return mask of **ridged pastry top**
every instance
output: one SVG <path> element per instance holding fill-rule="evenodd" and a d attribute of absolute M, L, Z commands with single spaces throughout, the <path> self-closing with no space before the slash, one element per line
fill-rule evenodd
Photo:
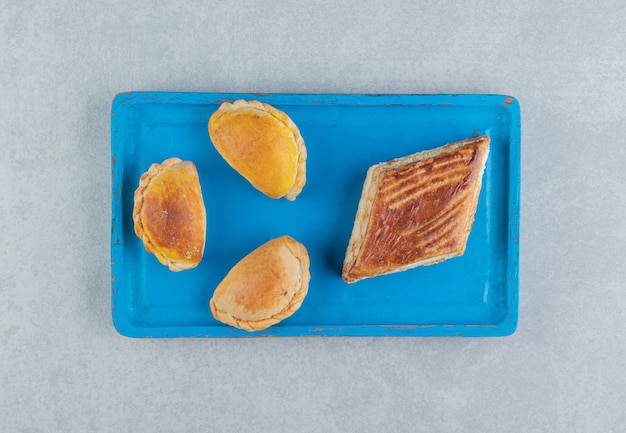
<path fill-rule="evenodd" d="M 348 254 L 353 260 L 346 260 L 343 272 L 344 279 L 349 282 L 373 276 L 404 270 L 419 265 L 436 263 L 451 257 L 463 254 L 472 223 L 481 186 L 482 174 L 488 151 L 489 137 L 477 137 L 429 151 L 370 167 L 367 183 L 371 189 L 368 203 L 359 204 L 361 215 L 357 215 L 357 222 L 365 225 L 357 239 L 352 239 Z"/>
<path fill-rule="evenodd" d="M 211 117 L 208 124 L 209 135 L 216 149 L 227 162 L 256 188 L 272 198 L 286 198 L 292 201 L 300 193 L 306 181 L 306 149 L 298 128 L 287 114 L 269 105 L 256 101 L 237 100 L 233 103 L 225 102 Z"/>
<path fill-rule="evenodd" d="M 233 326 L 250 331 L 265 329 L 291 315 L 300 307 L 307 293 L 310 276 L 309 269 L 309 256 L 304 246 L 290 237 L 284 236 L 267 242 L 250 253 L 232 268 L 216 289 L 210 303 L 211 311 L 216 319 Z"/>
<path fill-rule="evenodd" d="M 148 171 L 141 176 L 140 183 L 134 195 L 135 204 L 133 211 L 134 228 L 137 235 L 142 240 L 147 251 L 155 255 L 159 261 L 173 271 L 179 271 L 193 268 L 199 264 L 202 258 L 205 244 L 206 228 L 206 214 L 198 175 L 195 165 L 190 161 L 183 161 L 178 158 L 170 158 L 159 164 L 153 164 Z"/>

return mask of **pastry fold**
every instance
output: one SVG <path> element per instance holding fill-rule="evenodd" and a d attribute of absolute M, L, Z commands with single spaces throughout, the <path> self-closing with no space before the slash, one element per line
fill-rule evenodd
<path fill-rule="evenodd" d="M 210 118 L 208 124 L 208 131 L 212 142 L 218 152 L 230 166 L 251 183 L 254 187 L 270 197 L 277 199 L 283 197 L 293 201 L 302 190 L 306 182 L 306 165 L 307 151 L 299 129 L 287 114 L 268 104 L 255 101 L 236 100 L 232 103 L 224 102 Z"/>
<path fill-rule="evenodd" d="M 139 185 L 134 194 L 133 220 L 135 233 L 143 242 L 145 249 L 171 270 L 176 272 L 195 268 L 200 262 L 204 252 L 206 233 L 206 213 L 197 170 L 192 161 L 183 161 L 178 158 L 170 158 L 159 164 L 152 164 L 148 171 L 141 176 Z"/>
<path fill-rule="evenodd" d="M 287 236 L 282 236 L 265 243 L 247 255 L 232 268 L 216 289 L 209 303 L 211 311 L 215 319 L 228 325 L 248 331 L 259 331 L 267 328 L 294 314 L 300 307 L 307 293 L 310 277 L 308 252 L 302 244 Z"/>

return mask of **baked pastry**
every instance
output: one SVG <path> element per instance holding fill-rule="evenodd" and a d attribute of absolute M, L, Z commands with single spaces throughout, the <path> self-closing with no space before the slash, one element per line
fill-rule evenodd
<path fill-rule="evenodd" d="M 183 161 L 178 158 L 170 158 L 159 164 L 152 164 L 148 171 L 141 176 L 139 185 L 134 194 L 134 203 L 133 216 L 135 233 L 143 242 L 145 249 L 171 270 L 175 272 L 194 268 L 200 263 L 204 251 L 206 232 L 206 213 L 197 170 L 192 161 Z"/>
<path fill-rule="evenodd" d="M 283 197 L 289 200 L 294 200 L 304 187 L 306 180 L 306 162 L 307 154 L 305 144 L 298 128 L 287 114 L 267 104 L 256 101 L 237 100 L 232 103 L 224 102 L 208 121 L 208 131 L 212 142 L 217 150 L 227 163 L 259 190 L 268 196 L 275 199 Z"/>
<path fill-rule="evenodd" d="M 250 253 L 235 265 L 217 287 L 209 304 L 214 318 L 228 325 L 249 331 L 259 331 L 267 328 L 294 314 L 300 307 L 307 293 L 310 277 L 308 252 L 302 244 L 285 235 L 267 242 Z"/>
<path fill-rule="evenodd" d="M 372 277 L 406 270 L 419 266 L 437 263 L 464 253 L 473 222 L 482 183 L 482 177 L 488 155 L 490 139 L 484 135 L 449 144 L 439 148 L 418 153 L 372 166 L 368 170 L 342 270 L 342 278 L 349 283 Z"/>

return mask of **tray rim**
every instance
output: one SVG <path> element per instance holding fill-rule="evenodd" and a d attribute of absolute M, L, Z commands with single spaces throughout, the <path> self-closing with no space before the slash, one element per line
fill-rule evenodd
<path fill-rule="evenodd" d="M 514 333 L 518 327 L 519 287 L 519 257 L 521 126 L 521 111 L 518 99 L 506 94 L 461 93 L 425 94 L 329 93 L 248 93 L 214 92 L 131 91 L 118 93 L 113 100 L 111 108 L 111 174 L 112 178 L 111 255 L 111 317 L 115 329 L 123 336 L 137 338 L 169 338 L 192 337 L 216 338 L 229 337 L 300 337 L 304 336 L 417 337 L 458 336 L 475 337 L 507 336 Z M 115 271 L 123 269 L 123 246 L 121 230 L 116 222 L 121 218 L 122 210 L 120 185 L 123 174 L 123 162 L 118 161 L 120 155 L 116 152 L 120 120 L 114 115 L 137 103 L 168 103 L 205 104 L 208 99 L 230 101 L 234 99 L 260 99 L 271 104 L 300 105 L 316 103 L 322 104 L 367 106 L 388 105 L 440 106 L 444 107 L 461 106 L 501 106 L 510 115 L 509 132 L 508 225 L 507 252 L 507 314 L 503 320 L 495 324 L 369 325 L 306 326 L 296 325 L 269 328 L 261 332 L 250 333 L 226 326 L 158 326 L 142 327 L 130 321 L 116 306 L 119 291 L 123 286 L 124 273 Z"/>

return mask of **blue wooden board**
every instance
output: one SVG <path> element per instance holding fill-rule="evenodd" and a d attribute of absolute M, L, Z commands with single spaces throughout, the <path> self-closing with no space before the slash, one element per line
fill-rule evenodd
<path fill-rule="evenodd" d="M 112 168 L 112 315 L 115 328 L 123 335 L 136 337 L 377 336 L 500 336 L 512 334 L 517 327 L 518 305 L 520 133 L 520 108 L 516 99 L 505 95 L 350 95 L 328 94 L 253 94 L 136 92 L 118 94 L 113 102 L 111 117 Z M 339 277 L 367 168 L 373 164 L 476 135 L 489 135 L 492 141 L 475 219 L 464 255 L 444 262 L 348 285 Z M 259 99 L 286 112 L 300 128 L 308 150 L 307 184 L 295 202 L 270 199 L 252 187 L 221 158 L 212 145 L 207 130 L 207 120 L 223 101 Z M 266 241 L 286 233 L 306 245 L 311 259 L 311 281 L 305 302 L 293 316 L 264 331 L 251 333 L 229 327 L 214 320 L 207 305 L 216 286 L 237 261 Z M 203 262 L 194 270 L 172 273 L 147 252 L 132 230 L 133 194 L 141 176 L 151 164 L 174 156 L 194 161 L 198 169 L 207 212 L 207 241 Z"/>

